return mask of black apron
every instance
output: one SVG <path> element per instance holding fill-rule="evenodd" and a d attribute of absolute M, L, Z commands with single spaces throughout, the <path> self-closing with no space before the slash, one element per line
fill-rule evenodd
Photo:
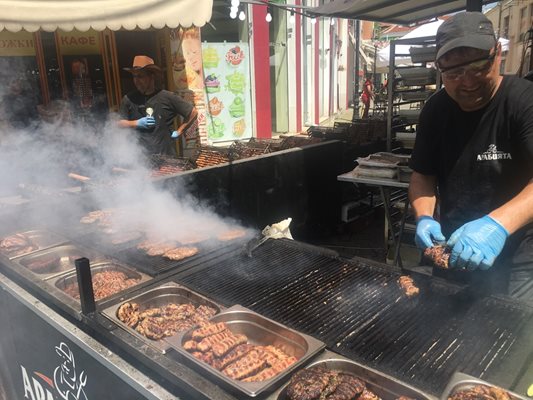
<path fill-rule="evenodd" d="M 516 163 L 513 163 L 512 142 L 507 129 L 491 128 L 494 120 L 491 114 L 496 111 L 489 105 L 481 118 L 480 122 L 448 176 L 439 181 L 440 217 L 443 233 L 448 238 L 457 229 L 466 223 L 482 217 L 508 201 L 518 193 L 522 188 L 512 186 L 508 183 L 515 173 Z M 445 270 L 434 268 L 433 274 L 442 277 L 471 285 L 470 288 L 482 295 L 490 293 L 507 293 L 509 284 L 513 256 L 523 237 L 523 232 L 517 232 L 508 239 L 504 248 L 492 267 L 486 271 Z"/>

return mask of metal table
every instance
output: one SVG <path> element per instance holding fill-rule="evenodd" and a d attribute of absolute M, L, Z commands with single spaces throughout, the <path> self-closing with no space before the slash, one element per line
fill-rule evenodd
<path fill-rule="evenodd" d="M 409 205 L 409 201 L 407 200 L 406 204 L 401 211 L 401 221 L 397 238 L 394 229 L 390 209 L 390 188 L 408 189 L 409 183 L 405 182 L 401 182 L 396 179 L 386 178 L 378 178 L 364 177 L 356 175 L 350 172 L 337 176 L 338 181 L 350 182 L 356 185 L 361 184 L 378 187 L 381 195 L 384 207 L 386 220 L 385 221 L 385 243 L 387 243 L 387 231 L 389 231 L 394 245 L 394 257 L 393 264 L 403 269 L 400 253 L 401 238 L 404 230 L 406 216 L 408 213 Z"/>

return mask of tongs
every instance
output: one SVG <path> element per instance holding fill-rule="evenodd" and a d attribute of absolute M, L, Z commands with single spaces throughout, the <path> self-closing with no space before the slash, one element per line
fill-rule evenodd
<path fill-rule="evenodd" d="M 252 252 L 260 246 L 270 238 L 266 236 L 261 237 L 263 238 L 255 238 L 249 241 L 246 245 L 246 253 L 251 259 L 252 255 Z"/>
<path fill-rule="evenodd" d="M 246 252 L 248 257 L 252 257 L 252 252 L 264 243 L 269 239 L 275 239 L 284 238 L 293 239 L 289 228 L 292 218 L 288 218 L 275 224 L 269 225 L 262 230 L 263 237 L 259 239 L 253 239 L 248 242 L 246 246 Z"/>

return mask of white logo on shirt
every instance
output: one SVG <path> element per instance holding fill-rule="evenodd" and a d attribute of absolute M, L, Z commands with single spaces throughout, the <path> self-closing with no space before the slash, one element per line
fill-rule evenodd
<path fill-rule="evenodd" d="M 477 155 L 477 161 L 481 161 L 502 160 L 508 160 L 512 159 L 512 157 L 510 153 L 502 152 L 504 151 L 499 151 L 497 150 L 497 146 L 494 144 L 490 144 L 487 150 L 487 151 Z"/>

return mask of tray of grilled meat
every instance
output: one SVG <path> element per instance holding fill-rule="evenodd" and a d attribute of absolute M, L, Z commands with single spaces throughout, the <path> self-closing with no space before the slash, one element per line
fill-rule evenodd
<path fill-rule="evenodd" d="M 300 333 L 241 306 L 236 305 L 211 318 L 209 323 L 169 339 L 172 347 L 189 360 L 198 368 L 209 373 L 214 378 L 225 383 L 240 393 L 252 397 L 264 392 L 274 390 L 276 386 L 286 376 L 324 348 L 325 344 L 310 336 Z"/>
<path fill-rule="evenodd" d="M 444 390 L 440 400 L 470 400 L 474 399 L 493 400 L 526 400 L 527 398 L 482 380 L 460 372 L 455 372 L 450 381 Z"/>
<path fill-rule="evenodd" d="M 435 398 L 392 377 L 353 361 L 333 352 L 326 350 L 304 369 L 298 371 L 292 375 L 288 383 L 277 392 L 277 400 L 307 400 L 332 398 L 337 399 L 386 400 L 402 399 L 433 400 Z"/>
<path fill-rule="evenodd" d="M 94 251 L 86 249 L 80 246 L 69 243 L 60 245 L 35 252 L 28 255 L 17 258 L 13 262 L 25 268 L 42 279 L 48 279 L 59 274 L 75 269 L 75 260 L 84 257 L 88 258 L 91 262 L 95 262 L 103 260 L 104 256 L 99 254 Z"/>
<path fill-rule="evenodd" d="M 49 231 L 35 229 L 37 230 L 31 230 L 9 234 L 2 237 L 0 237 L 0 253 L 11 259 L 35 252 L 44 249 L 61 244 L 67 241 L 67 239 L 59 235 Z"/>
<path fill-rule="evenodd" d="M 105 260 L 90 264 L 92 283 L 95 301 L 102 300 L 121 292 L 134 287 L 151 279 L 148 275 L 139 272 L 114 260 Z M 64 292 L 71 297 L 79 301 L 80 296 L 76 270 L 73 270 L 46 280 L 46 282 Z"/>
<path fill-rule="evenodd" d="M 183 286 L 173 282 L 170 282 L 154 288 L 103 310 L 103 314 L 121 327 L 151 346 L 164 353 L 171 347 L 167 340 L 167 338 L 189 329 L 205 322 L 211 317 L 219 313 L 223 307 L 209 299 Z"/>

